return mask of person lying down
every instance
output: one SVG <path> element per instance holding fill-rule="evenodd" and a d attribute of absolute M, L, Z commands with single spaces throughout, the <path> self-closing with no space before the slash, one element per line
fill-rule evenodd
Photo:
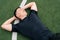
<path fill-rule="evenodd" d="M 60 40 L 60 34 L 59 33 L 55 34 L 51 32 L 48 28 L 44 26 L 40 19 L 39 19 L 37 6 L 35 2 L 31 2 L 29 3 L 23 7 L 21 9 L 20 7 L 16 8 L 14 12 L 14 16 L 9 19 L 6 21 L 1 25 L 2 29 L 4 29 L 11 32 L 17 32 L 31 39 L 32 40 Z M 19 19 L 20 22 L 16 24 L 11 23 L 15 20 L 18 19 Z M 28 13 L 26 11 L 26 9 L 28 9 L 29 7 L 30 12 L 28 16 Z"/>

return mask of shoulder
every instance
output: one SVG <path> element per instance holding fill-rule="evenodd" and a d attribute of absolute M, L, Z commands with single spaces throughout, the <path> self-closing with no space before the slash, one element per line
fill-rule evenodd
<path fill-rule="evenodd" d="M 31 9 L 30 14 L 33 14 L 38 15 L 38 11 L 34 10 L 32 10 Z"/>

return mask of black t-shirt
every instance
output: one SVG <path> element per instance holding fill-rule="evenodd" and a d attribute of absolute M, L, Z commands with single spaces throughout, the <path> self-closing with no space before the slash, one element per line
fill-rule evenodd
<path fill-rule="evenodd" d="M 48 40 L 50 36 L 51 38 L 52 34 L 48 29 L 48 28 L 45 27 L 40 20 L 37 14 L 38 14 L 37 11 L 33 10 L 31 10 L 29 16 L 28 16 L 22 20 L 21 19 L 19 23 L 14 25 L 13 23 L 12 26 L 12 32 L 16 32 L 20 33 L 25 36 L 32 38 L 32 40 Z"/>

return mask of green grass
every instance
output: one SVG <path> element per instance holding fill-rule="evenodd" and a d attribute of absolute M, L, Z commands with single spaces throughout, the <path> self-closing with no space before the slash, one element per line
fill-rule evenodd
<path fill-rule="evenodd" d="M 27 4 L 28 3 L 32 1 L 35 1 L 37 4 L 38 10 L 38 14 L 41 20 L 45 26 L 49 28 L 52 32 L 56 33 L 60 33 L 60 0 L 28 0 Z M 14 9 L 17 7 L 18 7 L 21 2 L 21 0 L 0 0 L 0 25 L 5 21 L 11 17 L 13 16 Z M 0 40 L 11 40 L 11 32 L 10 32 L 3 30 L 0 28 Z M 18 35 L 18 40 L 27 40 L 29 39 L 19 34 Z"/>

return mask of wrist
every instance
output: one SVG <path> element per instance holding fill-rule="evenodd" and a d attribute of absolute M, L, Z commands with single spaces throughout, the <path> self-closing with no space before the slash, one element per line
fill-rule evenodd
<path fill-rule="evenodd" d="M 23 7 L 20 8 L 23 10 L 25 10 L 25 8 Z"/>
<path fill-rule="evenodd" d="M 17 19 L 14 15 L 13 18 L 13 19 Z"/>

